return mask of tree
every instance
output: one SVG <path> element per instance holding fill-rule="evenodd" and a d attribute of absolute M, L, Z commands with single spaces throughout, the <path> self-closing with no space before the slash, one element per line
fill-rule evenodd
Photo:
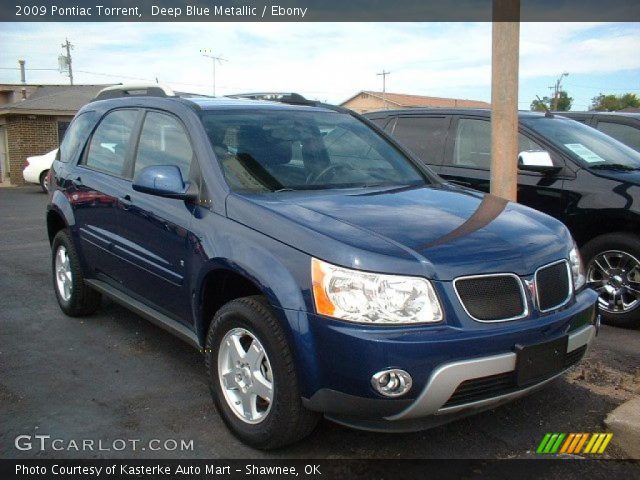
<path fill-rule="evenodd" d="M 541 100 L 537 99 L 533 100 L 530 107 L 532 111 L 539 111 L 554 110 L 554 101 L 552 98 L 545 96 Z M 560 111 L 569 111 L 573 102 L 573 98 L 568 96 L 568 93 L 565 91 L 560 91 L 557 103 L 557 107 L 555 110 Z"/>
<path fill-rule="evenodd" d="M 631 93 L 627 93 L 620 95 L 609 94 L 608 96 L 601 93 L 600 95 L 593 98 L 590 109 L 598 111 L 614 111 L 621 110 L 627 107 L 640 107 L 640 98 L 635 94 Z"/>

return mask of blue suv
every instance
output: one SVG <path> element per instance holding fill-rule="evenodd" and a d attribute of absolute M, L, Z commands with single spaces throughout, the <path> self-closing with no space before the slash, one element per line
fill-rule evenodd
<path fill-rule="evenodd" d="M 579 361 L 595 334 L 599 322 L 594 291 L 584 287 L 585 277 L 576 246 L 563 223 L 530 208 L 444 182 L 372 123 L 351 112 L 293 95 L 270 96 L 274 99 L 183 97 L 161 86 L 119 86 L 107 88 L 79 112 L 69 128 L 51 170 L 47 224 L 52 250 L 53 287 L 61 308 L 69 316 L 93 314 L 104 294 L 202 350 L 211 392 L 220 415 L 232 432 L 250 445 L 266 449 L 283 446 L 309 435 L 321 415 L 343 424 L 365 429 L 405 431 L 426 428 L 503 403 L 534 390 Z"/>

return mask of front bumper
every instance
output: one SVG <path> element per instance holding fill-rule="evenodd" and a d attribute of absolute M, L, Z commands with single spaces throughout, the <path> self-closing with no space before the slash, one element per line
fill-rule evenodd
<path fill-rule="evenodd" d="M 596 333 L 597 315 L 595 304 L 597 294 L 589 289 L 577 295 L 574 303 L 561 311 L 538 318 L 493 325 L 481 325 L 474 331 L 447 328 L 399 332 L 382 329 L 377 331 L 364 328 L 327 327 L 326 320 L 323 326 L 315 331 L 316 352 L 331 352 L 322 356 L 323 362 L 319 365 L 322 379 L 320 388 L 304 401 L 307 408 L 322 412 L 330 419 L 355 427 L 376 430 L 393 430 L 404 431 L 426 428 L 500 404 L 531 392 L 559 375 L 581 359 Z M 547 342 L 563 336 L 568 337 L 564 366 L 534 384 L 517 386 L 515 344 L 530 345 Z M 414 390 L 397 399 L 385 399 L 370 388 L 369 380 L 376 371 L 391 367 L 406 369 L 414 378 Z"/>

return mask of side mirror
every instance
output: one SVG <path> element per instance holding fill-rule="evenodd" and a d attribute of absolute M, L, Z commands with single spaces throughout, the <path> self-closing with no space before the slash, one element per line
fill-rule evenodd
<path fill-rule="evenodd" d="M 524 151 L 519 153 L 518 158 L 518 167 L 520 170 L 544 173 L 548 173 L 557 172 L 560 168 L 554 165 L 552 159 L 547 151 Z"/>
<path fill-rule="evenodd" d="M 158 166 L 151 166 L 143 168 L 135 177 L 133 181 L 132 188 L 136 191 L 167 198 L 180 199 L 186 200 L 195 198 L 196 194 L 190 187 L 189 182 L 184 182 L 179 167 L 172 165 L 160 165 Z"/>

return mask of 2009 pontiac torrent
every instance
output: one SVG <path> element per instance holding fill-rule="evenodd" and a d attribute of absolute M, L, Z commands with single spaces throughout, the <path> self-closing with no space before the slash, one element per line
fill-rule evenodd
<path fill-rule="evenodd" d="M 367 121 L 346 110 L 286 95 L 278 101 L 225 98 L 181 97 L 158 85 L 108 88 L 78 113 L 67 133 L 51 170 L 47 225 L 52 248 L 53 287 L 62 311 L 74 317 L 93 313 L 104 294 L 203 350 L 212 395 L 224 423 L 243 441 L 260 448 L 275 448 L 299 440 L 312 431 L 320 415 L 357 428 L 404 431 L 427 427 L 494 406 L 527 393 L 555 377 L 580 360 L 597 329 L 596 293 L 586 287 L 580 256 L 568 231 L 558 220 L 524 206 L 443 182 L 397 143 Z"/>

